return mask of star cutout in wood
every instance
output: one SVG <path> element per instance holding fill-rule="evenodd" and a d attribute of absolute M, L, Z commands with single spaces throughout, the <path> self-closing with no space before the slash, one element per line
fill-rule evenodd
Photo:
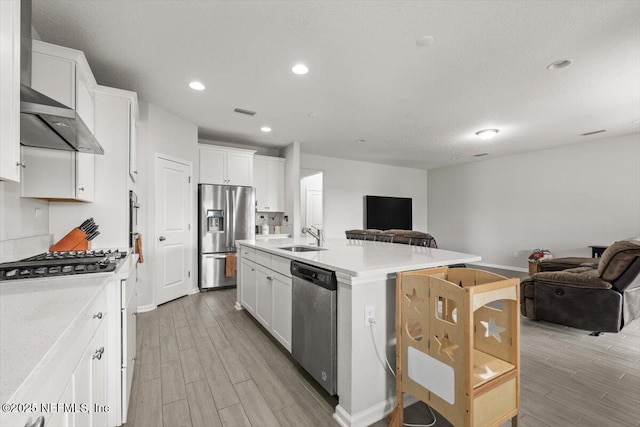
<path fill-rule="evenodd" d="M 485 372 L 483 373 L 476 374 L 476 375 L 485 380 L 486 380 L 496 375 L 496 372 L 494 372 L 488 367 L 490 366 L 485 366 Z"/>
<path fill-rule="evenodd" d="M 435 340 L 437 341 L 439 346 L 438 350 L 438 354 L 443 353 L 447 354 L 448 357 L 454 362 L 453 351 L 460 346 L 451 342 L 447 332 L 445 332 L 443 337 L 434 336 Z"/>
<path fill-rule="evenodd" d="M 497 325 L 494 318 L 493 320 L 492 316 L 489 321 L 490 322 L 482 321 L 480 322 L 486 329 L 485 337 L 488 338 L 492 335 L 498 342 L 502 342 L 500 334 L 506 330 L 506 328 Z"/>
<path fill-rule="evenodd" d="M 405 294 L 409 301 L 408 310 L 412 309 L 413 307 L 419 314 L 419 308 L 420 304 L 424 301 L 424 299 L 417 296 L 415 287 L 413 289 L 412 294 Z"/>

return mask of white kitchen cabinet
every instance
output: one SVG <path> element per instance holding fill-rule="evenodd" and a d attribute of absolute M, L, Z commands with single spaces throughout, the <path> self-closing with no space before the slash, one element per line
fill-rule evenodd
<path fill-rule="evenodd" d="M 292 281 L 290 271 L 290 259 L 247 247 L 241 246 L 239 251 L 241 270 L 238 294 L 241 305 L 251 313 L 290 353 L 291 347 L 292 299 Z"/>
<path fill-rule="evenodd" d="M 90 202 L 94 200 L 94 173 L 95 167 L 93 154 L 79 153 L 68 151 L 46 149 L 31 147 L 22 147 L 22 160 L 24 167 L 21 172 L 22 192 L 22 197 L 28 197 L 52 200 L 73 200 Z"/>
<path fill-rule="evenodd" d="M 258 265 L 256 267 L 256 307 L 255 314 L 257 319 L 265 328 L 270 329 L 272 318 L 272 312 L 273 308 L 272 301 L 272 284 L 273 276 L 272 271 L 262 266 Z"/>
<path fill-rule="evenodd" d="M 256 266 L 254 262 L 248 260 L 242 259 L 240 265 L 241 265 L 240 278 L 242 283 L 241 290 L 241 302 L 252 315 L 255 315 L 256 309 L 256 278 L 257 274 L 256 270 Z"/>
<path fill-rule="evenodd" d="M 34 40 L 32 47 L 32 88 L 75 110 L 90 130 L 94 132 L 95 117 L 94 92 L 97 85 L 85 57 L 82 52 Z M 64 156 L 54 152 L 58 150 L 44 150 L 32 151 L 30 147 L 22 147 L 22 196 L 55 200 L 74 200 L 92 202 L 95 198 L 95 155 L 87 153 L 67 152 Z M 51 157 L 51 162 L 47 161 L 47 157 Z"/>
<path fill-rule="evenodd" d="M 199 183 L 208 184 L 234 185 L 243 186 L 253 186 L 253 159 L 255 151 L 199 144 Z"/>
<path fill-rule="evenodd" d="M 127 421 L 129 397 L 131 393 L 133 374 L 135 366 L 136 356 L 137 299 L 137 263 L 134 263 L 129 272 L 128 278 L 121 280 L 122 315 L 122 348 L 121 387 L 123 391 L 120 396 L 121 416 L 121 422 L 125 425 Z"/>
<path fill-rule="evenodd" d="M 254 186 L 256 189 L 256 202 L 257 206 L 256 210 L 259 212 L 283 212 L 285 203 L 284 197 L 285 189 L 285 159 L 276 157 L 260 156 L 254 156 Z"/>
<path fill-rule="evenodd" d="M 41 363 L 35 367 L 19 391 L 10 400 L 16 403 L 32 402 L 37 404 L 35 412 L 0 413 L 0 425 L 15 426 L 31 425 L 39 416 L 44 416 L 45 426 L 108 426 L 105 415 L 94 412 L 93 403 L 112 406 L 106 400 L 107 369 L 106 362 L 111 355 L 110 350 L 106 342 L 107 326 L 105 319 L 109 318 L 108 297 L 109 283 L 99 293 L 87 309 L 80 313 L 64 335 L 49 351 Z M 68 405 L 66 413 L 62 414 L 56 411 L 55 403 Z M 69 406 L 76 404 L 77 411 L 69 411 Z M 83 404 L 87 411 L 80 410 Z M 63 411 L 63 407 L 58 406 L 58 411 Z"/>
<path fill-rule="evenodd" d="M 81 210 L 75 203 L 51 202 L 49 208 L 49 231 L 56 241 L 63 237 L 71 228 L 75 227 L 87 218 L 92 217 L 99 226 L 101 234 L 91 242 L 93 247 L 112 248 L 129 248 L 129 190 L 134 188 L 129 171 L 128 153 L 131 139 L 135 137 L 135 123 L 138 113 L 137 94 L 133 92 L 110 88 L 98 85 L 94 93 L 95 109 L 95 134 L 105 151 L 104 155 L 95 156 L 95 186 L 96 196 L 93 203 L 83 205 Z"/>
<path fill-rule="evenodd" d="M 290 351 L 291 347 L 292 313 L 292 281 L 291 277 L 287 277 L 275 272 L 272 276 L 272 306 L 274 307 L 272 321 L 272 333 L 277 340 L 286 348 Z"/>
<path fill-rule="evenodd" d="M 0 2 L 0 61 L 0 116 L 0 180 L 20 181 L 20 0 L 9 0 Z"/>

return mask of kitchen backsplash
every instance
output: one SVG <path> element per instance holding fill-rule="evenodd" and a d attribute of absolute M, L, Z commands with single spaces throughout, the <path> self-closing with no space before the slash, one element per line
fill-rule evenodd
<path fill-rule="evenodd" d="M 36 236 L 0 241 L 0 262 L 10 262 L 20 260 L 40 253 L 47 252 L 53 241 L 53 236 L 48 234 L 46 235 Z"/>
<path fill-rule="evenodd" d="M 21 191 L 20 183 L 0 181 L 0 262 L 18 259 L 46 251 L 51 243 L 51 236 L 49 236 L 49 203 L 45 201 L 20 197 Z"/>
<path fill-rule="evenodd" d="M 275 234 L 275 226 L 281 226 L 285 224 L 284 217 L 284 213 L 280 212 L 256 212 L 255 223 L 257 227 L 258 234 L 262 234 L 262 225 L 267 224 L 270 230 L 269 234 Z"/>

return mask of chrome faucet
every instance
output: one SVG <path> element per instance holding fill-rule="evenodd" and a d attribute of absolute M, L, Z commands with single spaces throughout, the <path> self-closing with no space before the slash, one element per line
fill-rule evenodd
<path fill-rule="evenodd" d="M 302 233 L 307 233 L 309 234 L 316 239 L 318 248 L 319 247 L 323 247 L 324 245 L 324 234 L 323 230 L 313 226 L 312 226 L 308 228 L 303 226 Z M 312 229 L 318 230 L 315 234 Z"/>

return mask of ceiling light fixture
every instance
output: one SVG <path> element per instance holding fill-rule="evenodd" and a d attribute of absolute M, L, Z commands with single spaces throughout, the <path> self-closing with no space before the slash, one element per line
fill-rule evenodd
<path fill-rule="evenodd" d="M 434 38 L 431 36 L 423 36 L 419 38 L 418 38 L 416 42 L 416 45 L 420 47 L 425 47 L 430 45 L 434 42 Z"/>
<path fill-rule="evenodd" d="M 295 65 L 291 68 L 291 70 L 294 74 L 301 75 L 307 74 L 309 70 L 308 67 L 303 64 L 300 63 Z"/>
<path fill-rule="evenodd" d="M 486 129 L 476 132 L 476 135 L 480 137 L 483 140 L 487 140 L 491 139 L 496 136 L 499 131 L 498 129 Z"/>
<path fill-rule="evenodd" d="M 264 126 L 260 128 L 261 131 L 266 133 L 271 132 L 272 129 L 271 128 L 267 126 Z"/>
<path fill-rule="evenodd" d="M 358 139 L 354 142 L 358 143 L 362 143 L 367 142 L 363 139 Z"/>
<path fill-rule="evenodd" d="M 308 117 L 313 118 L 318 116 L 318 113 L 314 112 L 312 112 L 308 114 Z"/>
<path fill-rule="evenodd" d="M 553 62 L 547 66 L 547 69 L 551 70 L 564 68 L 569 66 L 570 64 L 571 66 L 572 61 L 567 59 L 562 59 L 564 60 L 559 60 Z"/>
<path fill-rule="evenodd" d="M 189 83 L 189 87 L 193 89 L 193 90 L 200 91 L 204 90 L 205 88 L 204 84 L 198 81 L 193 81 Z"/>

